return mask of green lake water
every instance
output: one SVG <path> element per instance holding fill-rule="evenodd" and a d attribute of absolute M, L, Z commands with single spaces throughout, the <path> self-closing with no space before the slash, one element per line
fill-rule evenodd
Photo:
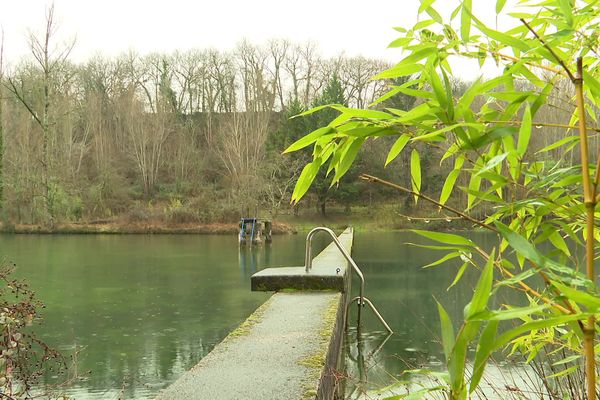
<path fill-rule="evenodd" d="M 195 364 L 262 303 L 268 298 L 268 294 L 250 292 L 249 276 L 265 266 L 303 265 L 305 235 L 275 236 L 271 246 L 239 250 L 236 236 L 187 235 L 1 235 L 0 255 L 17 265 L 17 276 L 26 278 L 46 305 L 43 326 L 37 328 L 38 336 L 50 344 L 67 353 L 78 347 L 77 366 L 83 378 L 65 392 L 76 399 L 149 399 Z M 354 257 L 366 276 L 366 294 L 380 310 L 395 332 L 379 351 L 375 351 L 384 338 L 381 326 L 367 313 L 361 355 L 351 338 L 348 348 L 350 381 L 365 390 L 390 383 L 390 376 L 398 376 L 406 366 L 441 366 L 441 346 L 437 340 L 439 329 L 434 296 L 446 305 L 451 317 L 458 321 L 471 293 L 473 278 L 467 273 L 457 290 L 446 291 L 456 271 L 453 265 L 422 270 L 422 266 L 442 256 L 436 252 L 404 244 L 420 240 L 415 235 L 404 233 L 357 233 L 355 237 Z M 364 368 L 353 364 L 354 359 L 365 359 Z M 320 236 L 315 247 L 323 248 L 326 240 Z M 476 236 L 474 240 L 488 241 L 490 236 Z M 369 383 L 361 386 L 360 381 L 368 378 Z"/>

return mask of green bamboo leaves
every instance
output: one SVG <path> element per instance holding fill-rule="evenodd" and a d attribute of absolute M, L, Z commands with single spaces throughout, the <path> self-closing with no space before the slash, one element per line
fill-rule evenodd
<path fill-rule="evenodd" d="M 461 259 L 450 287 L 454 286 L 468 270 L 478 271 L 479 278 L 461 324 L 453 323 L 442 305 L 438 304 L 444 352 L 448 367 L 449 399 L 462 400 L 475 391 L 484 374 L 486 363 L 494 352 L 513 344 L 532 361 L 547 342 L 568 353 L 564 360 L 554 360 L 560 366 L 582 357 L 582 325 L 597 327 L 592 315 L 600 310 L 600 300 L 593 280 L 581 273 L 581 248 L 586 241 L 592 250 L 600 245 L 600 234 L 595 228 L 599 187 L 586 194 L 585 205 L 580 192 L 589 176 L 585 172 L 599 162 L 573 153 L 574 149 L 584 148 L 588 143 L 576 131 L 586 132 L 587 116 L 597 125 L 600 102 L 600 70 L 597 58 L 600 10 L 594 1 L 548 0 L 538 4 L 523 1 L 517 14 L 509 12 L 507 0 L 495 0 L 496 12 L 514 18 L 514 28 L 507 30 L 489 27 L 474 15 L 472 0 L 463 0 L 448 19 L 436 11 L 434 0 L 421 0 L 418 22 L 401 30 L 402 36 L 390 45 L 403 51 L 402 61 L 377 75 L 375 79 L 403 78 L 403 84 L 392 86 L 389 93 L 373 103 L 376 110 L 352 110 L 332 105 L 341 115 L 327 127 L 314 132 L 291 146 L 291 151 L 314 144 L 313 161 L 302 174 L 293 198 L 296 202 L 306 191 L 306 184 L 323 164 L 332 173 L 332 183 L 338 182 L 356 158 L 363 143 L 384 136 L 393 136 L 384 165 L 402 168 L 401 173 L 410 178 L 410 187 L 388 184 L 402 192 L 433 203 L 440 212 L 455 214 L 473 226 L 484 227 L 498 236 L 499 244 L 492 252 L 456 234 L 415 231 L 436 243 L 420 245 L 447 252 L 427 267 L 442 268 Z M 474 59 L 481 65 L 494 62 L 499 68 L 496 76 L 476 79 L 465 88 L 455 88 L 451 63 L 454 58 Z M 515 288 L 524 295 L 527 306 L 505 305 L 495 310 L 490 306 L 497 291 Z M 414 96 L 414 105 L 411 109 L 382 108 L 386 101 L 399 94 Z M 468 347 L 477 346 L 470 383 L 464 382 Z M 565 110 L 572 120 L 555 122 L 555 110 Z M 572 83 L 577 85 L 581 107 L 572 102 Z M 581 79 L 575 79 L 575 57 L 581 57 Z M 433 167 L 444 174 L 438 181 L 430 182 Z M 588 332 L 586 346 L 589 360 L 594 348 Z M 570 365 L 552 380 L 575 371 Z M 559 130 L 563 135 L 547 138 Z"/>

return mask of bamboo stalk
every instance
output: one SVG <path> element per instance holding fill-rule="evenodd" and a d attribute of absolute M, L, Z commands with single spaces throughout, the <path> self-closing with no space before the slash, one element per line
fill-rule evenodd
<path fill-rule="evenodd" d="M 586 251 L 586 270 L 588 279 L 594 281 L 594 211 L 596 203 L 595 192 L 590 179 L 588 142 L 587 133 L 585 122 L 585 114 L 583 90 L 583 75 L 582 58 L 577 58 L 577 76 L 572 80 L 575 86 L 579 127 L 582 171 L 582 179 L 584 195 L 584 202 L 586 209 L 587 230 L 585 239 Z M 588 400 L 596 400 L 596 374 L 594 342 L 595 336 L 595 319 L 593 315 L 588 318 L 586 329 L 584 331 L 584 341 L 585 363 L 587 390 L 587 396 Z"/>

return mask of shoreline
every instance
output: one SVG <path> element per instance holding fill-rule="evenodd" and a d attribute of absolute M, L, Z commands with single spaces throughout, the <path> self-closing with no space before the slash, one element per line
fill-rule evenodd
<path fill-rule="evenodd" d="M 117 234 L 207 234 L 230 235 L 237 235 L 239 231 L 238 223 L 185 224 L 135 223 L 130 223 L 114 221 L 113 222 L 89 223 L 60 223 L 51 228 L 33 224 L 0 225 L 0 233 L 9 234 Z M 287 234 L 295 234 L 299 231 L 292 226 L 281 222 L 273 222 L 272 233 L 276 235 Z"/>

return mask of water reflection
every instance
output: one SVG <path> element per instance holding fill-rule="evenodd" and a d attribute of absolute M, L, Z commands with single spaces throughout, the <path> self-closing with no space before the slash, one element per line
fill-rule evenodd
<path fill-rule="evenodd" d="M 246 279 L 259 270 L 259 267 L 270 266 L 271 262 L 272 242 L 259 245 L 248 245 L 240 246 L 238 256 L 239 266 L 242 278 Z"/>
<path fill-rule="evenodd" d="M 48 306 L 44 311 L 44 325 L 35 328 L 42 339 L 67 353 L 73 353 L 74 348 L 80 349 L 76 358 L 78 371 L 82 378 L 66 390 L 66 394 L 78 399 L 149 399 L 199 361 L 236 326 L 269 297 L 268 293 L 249 292 L 249 278 L 252 273 L 272 264 L 291 265 L 302 259 L 304 252 L 302 239 L 294 236 L 277 236 L 272 247 L 264 246 L 240 251 L 235 237 L 219 236 L 119 235 L 20 236 L 2 235 L 2 254 L 17 263 L 17 274 L 27 279 Z M 45 378 L 47 383 L 57 382 L 51 372 Z"/>
<path fill-rule="evenodd" d="M 468 269 L 456 286 L 448 290 L 460 265 L 458 261 L 445 263 L 437 268 L 421 268 L 441 257 L 444 253 L 407 245 L 406 243 L 424 243 L 424 239 L 409 233 L 372 233 L 356 235 L 354 257 L 364 274 L 366 284 L 365 293 L 376 305 L 395 333 L 389 338 L 380 330 L 381 324 L 368 312 L 363 313 L 365 320 L 362 332 L 349 331 L 345 348 L 348 380 L 347 393 L 349 399 L 378 399 L 406 393 L 407 387 L 413 392 L 424 387 L 434 386 L 440 382 L 426 381 L 416 376 L 404 374 L 406 370 L 422 368 L 440 372 L 444 367 L 444 358 L 439 336 L 439 321 L 436 300 L 443 304 L 452 320 L 458 323 L 462 320 L 464 307 L 470 301 L 478 274 Z M 539 382 L 529 367 L 520 364 L 512 365 L 502 361 L 486 369 L 486 378 L 482 384 L 482 393 L 476 398 L 499 399 L 512 398 L 510 391 L 515 387 L 536 395 L 541 399 Z M 470 238 L 484 248 L 497 247 L 497 238 L 492 235 L 473 233 Z M 511 304 L 527 302 L 523 295 L 507 290 L 499 293 L 499 298 Z M 355 309 L 351 308 L 350 322 L 354 317 Z M 473 348 L 468 355 L 473 357 Z"/>
<path fill-rule="evenodd" d="M 71 235 L 65 236 L 1 235 L 1 254 L 16 263 L 18 275 L 27 279 L 47 306 L 44 325 L 36 329 L 44 340 L 66 351 L 81 347 L 77 360 L 78 369 L 85 378 L 66 392 L 76 399 L 149 399 L 199 361 L 236 326 L 268 298 L 269 294 L 249 291 L 249 276 L 266 266 L 296 266 L 304 263 L 305 236 L 275 236 L 272 245 L 240 248 L 234 236 L 160 235 Z M 352 370 L 354 363 L 349 363 L 348 372 L 361 386 L 364 393 L 389 385 L 407 368 L 422 365 L 441 367 L 442 353 L 438 339 L 439 326 L 434 296 L 445 305 L 453 320 L 460 321 L 465 303 L 470 299 L 475 275 L 467 271 L 455 290 L 446 291 L 458 267 L 454 264 L 423 270 L 422 266 L 442 256 L 431 251 L 404 245 L 419 238 L 405 233 L 358 233 L 354 242 L 354 257 L 366 276 L 366 293 L 396 333 L 390 339 L 372 329 L 382 329 L 380 324 L 368 310 L 363 313 L 365 329 L 356 346 L 348 351 L 353 360 L 361 360 L 361 370 Z M 315 254 L 331 241 L 324 236 L 316 236 L 314 245 Z M 356 321 L 356 309 L 352 306 L 349 321 Z M 489 240 L 478 236 L 472 240 Z"/>

